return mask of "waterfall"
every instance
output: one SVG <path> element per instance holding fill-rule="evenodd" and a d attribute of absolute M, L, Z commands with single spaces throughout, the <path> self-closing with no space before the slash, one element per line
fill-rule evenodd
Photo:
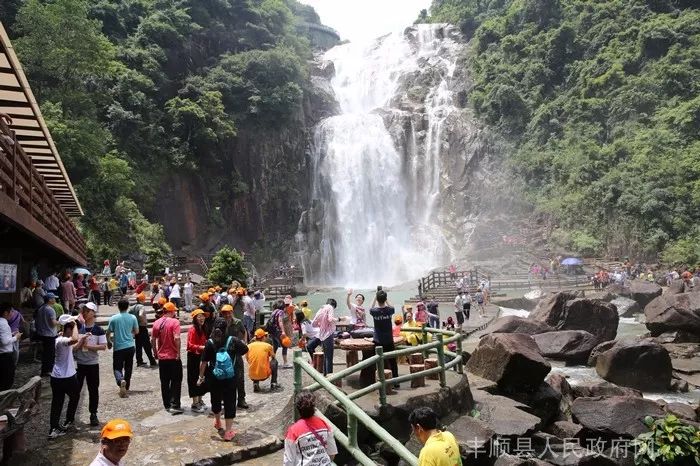
<path fill-rule="evenodd" d="M 316 284 L 364 287 L 395 284 L 416 278 L 447 260 L 448 249 L 438 222 L 441 185 L 441 152 L 446 140 L 444 124 L 452 112 L 459 111 L 454 104 L 450 85 L 460 44 L 445 34 L 446 25 L 417 25 L 399 33 L 388 34 L 369 44 L 345 44 L 329 50 L 323 58 L 333 62 L 336 71 L 331 83 L 341 114 L 322 120 L 315 128 L 312 149 L 312 207 L 303 215 L 297 239 L 301 246 L 307 253 L 301 253 L 306 282 Z M 307 234 L 311 224 L 318 230 L 316 235 Z"/>

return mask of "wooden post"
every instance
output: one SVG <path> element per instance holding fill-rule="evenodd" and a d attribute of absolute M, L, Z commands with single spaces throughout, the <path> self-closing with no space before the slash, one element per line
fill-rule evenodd
<path fill-rule="evenodd" d="M 425 357 L 421 354 L 415 353 L 417 354 L 410 354 L 409 357 L 409 364 L 411 365 L 420 364 L 422 368 L 423 366 Z"/>
<path fill-rule="evenodd" d="M 424 364 L 424 368 L 427 370 L 438 366 L 438 362 L 437 358 L 431 358 L 433 357 L 425 359 Z M 427 376 L 428 379 L 433 380 L 439 380 L 439 378 L 438 374 L 432 374 Z"/>
<path fill-rule="evenodd" d="M 346 365 L 348 368 L 353 366 L 357 364 L 359 359 L 358 358 L 358 354 L 356 350 L 350 350 L 346 351 Z"/>
<path fill-rule="evenodd" d="M 411 388 L 425 387 L 425 377 L 421 376 L 411 380 Z M 410 364 L 409 369 L 411 374 L 422 372 L 425 369 L 424 364 Z"/>
<path fill-rule="evenodd" d="M 12 195 L 15 202 L 17 202 L 18 198 L 17 193 L 17 148 L 18 144 L 16 134 L 13 130 L 13 135 L 12 168 Z"/>
<path fill-rule="evenodd" d="M 324 359 L 324 355 L 325 354 L 317 352 L 313 353 L 313 361 L 312 363 L 314 367 L 318 372 L 323 373 Z"/>
<path fill-rule="evenodd" d="M 393 389 L 393 384 L 391 381 L 393 375 L 391 370 L 389 369 L 384 369 L 384 378 L 386 386 L 386 394 L 390 395 L 396 393 Z"/>
<path fill-rule="evenodd" d="M 29 161 L 29 208 L 30 216 L 34 217 L 33 216 L 33 197 L 34 193 L 33 184 L 33 169 L 31 159 Z"/>

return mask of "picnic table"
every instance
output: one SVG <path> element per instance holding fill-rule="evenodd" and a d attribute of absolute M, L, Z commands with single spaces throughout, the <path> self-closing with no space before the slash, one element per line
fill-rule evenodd
<path fill-rule="evenodd" d="M 375 349 L 376 345 L 371 337 L 365 338 L 352 338 L 340 340 L 340 349 L 346 351 L 346 363 L 348 368 L 358 363 L 357 351 L 362 351 L 363 361 L 375 355 Z M 369 366 L 362 369 L 360 373 L 360 384 L 363 388 L 372 384 L 375 382 L 375 366 Z M 394 346 L 404 344 L 407 340 L 402 336 L 393 336 Z"/>

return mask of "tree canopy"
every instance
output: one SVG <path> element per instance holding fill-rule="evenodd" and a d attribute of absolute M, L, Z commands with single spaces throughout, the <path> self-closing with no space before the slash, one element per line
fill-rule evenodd
<path fill-rule="evenodd" d="M 454 23 L 472 40 L 470 68 L 473 84 L 468 96 L 478 116 L 514 143 L 515 151 L 507 158 L 516 176 L 521 177 L 534 204 L 561 227 L 555 236 L 561 244 L 585 252 L 654 257 L 660 252 L 667 261 L 697 261 L 700 236 L 700 66 L 700 11 L 695 1 L 615 0 L 596 3 L 584 0 L 434 0 L 429 21 Z"/>

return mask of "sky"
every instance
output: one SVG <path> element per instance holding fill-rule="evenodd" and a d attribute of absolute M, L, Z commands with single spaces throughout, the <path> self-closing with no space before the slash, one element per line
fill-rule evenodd
<path fill-rule="evenodd" d="M 300 0 L 300 2 L 313 6 L 319 15 L 323 24 L 332 27 L 338 31 L 342 39 L 353 41 L 369 40 L 410 25 L 415 21 L 421 9 L 429 9 L 432 0 Z"/>

